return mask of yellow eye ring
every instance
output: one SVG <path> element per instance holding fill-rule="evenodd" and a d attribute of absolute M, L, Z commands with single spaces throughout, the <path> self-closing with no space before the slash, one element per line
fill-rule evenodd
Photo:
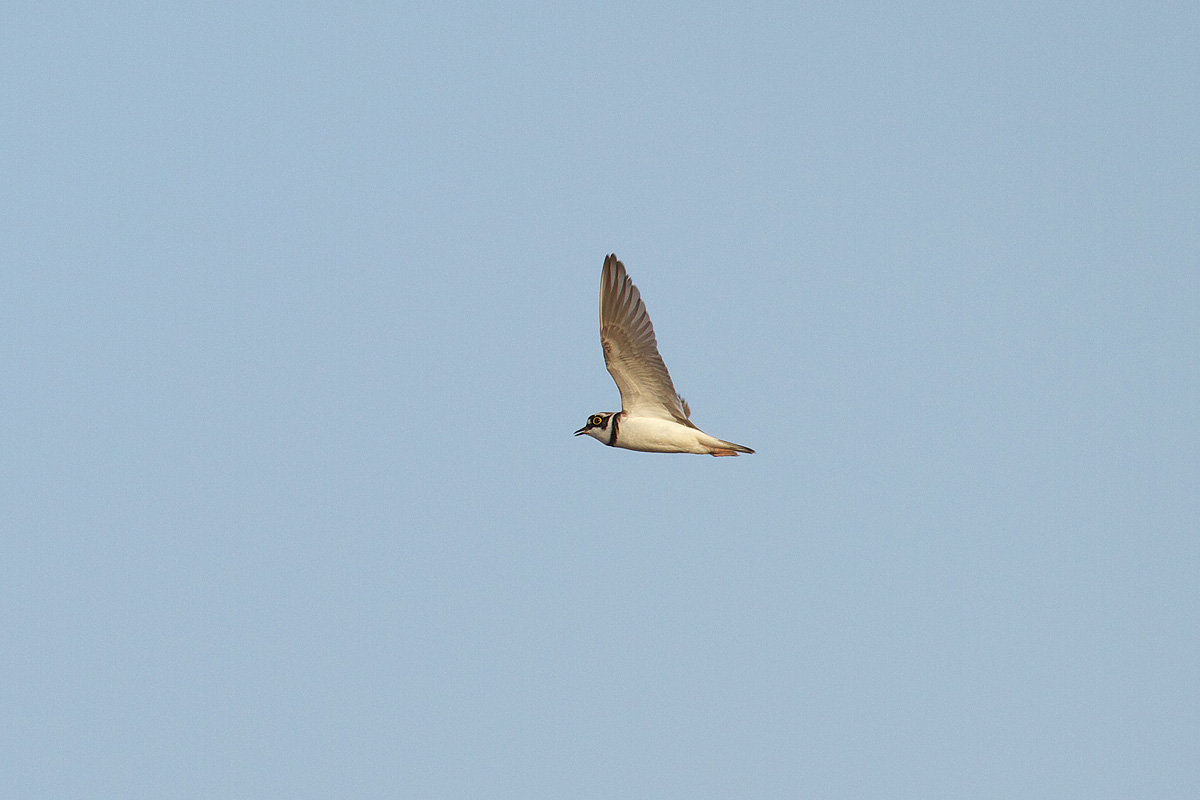
<path fill-rule="evenodd" d="M 599 415 L 594 415 L 590 420 L 590 424 L 594 426 L 602 426 L 604 423 L 604 418 Z"/>

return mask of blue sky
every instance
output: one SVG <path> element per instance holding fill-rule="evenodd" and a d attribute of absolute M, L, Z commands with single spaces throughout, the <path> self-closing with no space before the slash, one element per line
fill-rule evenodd
<path fill-rule="evenodd" d="M 20 3 L 3 12 L 0 166 L 0 441 L 2 795 L 14 797 L 831 798 L 1194 797 L 1200 793 L 1200 421 L 1200 54 L 1195 3 L 644 4 L 216 4 Z M 759 451 L 737 460 L 630 453 L 571 436 L 590 413 L 620 406 L 597 341 L 599 267 L 609 251 L 621 256 L 648 305 L 666 363 L 701 428 Z"/>

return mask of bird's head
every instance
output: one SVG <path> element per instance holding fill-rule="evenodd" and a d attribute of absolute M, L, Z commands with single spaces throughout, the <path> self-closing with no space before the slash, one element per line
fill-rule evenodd
<path fill-rule="evenodd" d="M 587 434 L 602 442 L 609 443 L 612 421 L 615 414 L 611 413 L 597 413 L 589 416 L 584 427 L 576 431 L 574 435 L 578 435 Z"/>

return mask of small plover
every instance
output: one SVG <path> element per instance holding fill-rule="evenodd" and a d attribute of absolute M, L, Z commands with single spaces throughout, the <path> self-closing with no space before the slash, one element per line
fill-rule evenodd
<path fill-rule="evenodd" d="M 614 255 L 608 255 L 603 266 L 600 296 L 600 332 L 606 365 L 620 392 L 622 407 L 620 412 L 593 413 L 575 435 L 587 434 L 607 445 L 644 452 L 706 454 L 714 456 L 736 456 L 740 453 L 755 453 L 752 449 L 707 435 L 691 422 L 689 405 L 676 392 L 667 369 L 658 351 L 654 330 L 639 292 L 628 276 L 624 266 Z"/>

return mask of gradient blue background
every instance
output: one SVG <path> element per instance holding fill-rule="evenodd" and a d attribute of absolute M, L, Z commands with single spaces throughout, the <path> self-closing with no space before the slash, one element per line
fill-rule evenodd
<path fill-rule="evenodd" d="M 1194 2 L 717 4 L 22 3 L 0 14 L 0 392 L 0 616 L 0 795 L 16 798 L 1131 798 L 1200 798 L 1200 8 Z M 590 413 L 619 407 L 597 340 L 599 267 L 610 250 L 624 259 L 652 314 L 665 360 L 701 428 L 759 450 L 738 460 L 631 453 L 570 436 Z"/>

